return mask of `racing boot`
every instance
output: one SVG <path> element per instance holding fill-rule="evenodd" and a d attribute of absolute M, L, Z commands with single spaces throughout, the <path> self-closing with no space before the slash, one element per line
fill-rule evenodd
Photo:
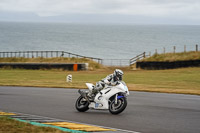
<path fill-rule="evenodd" d="M 96 95 L 93 93 L 89 92 L 87 95 L 87 96 L 90 101 L 94 101 L 94 99 Z"/>
<path fill-rule="evenodd" d="M 90 90 L 87 95 L 89 99 L 89 100 L 94 101 L 94 99 L 96 95 L 98 92 L 98 90 L 94 87 L 91 92 Z"/>

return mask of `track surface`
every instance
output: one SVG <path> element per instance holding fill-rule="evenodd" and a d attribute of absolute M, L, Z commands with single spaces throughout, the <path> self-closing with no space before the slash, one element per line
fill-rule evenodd
<path fill-rule="evenodd" d="M 109 127 L 127 130 L 140 132 L 145 133 L 165 133 L 169 132 L 178 133 L 200 133 L 200 96 L 189 95 L 173 94 L 152 93 L 140 92 L 130 92 L 130 96 L 128 98 L 128 105 L 125 111 L 119 115 L 112 115 L 107 111 L 90 110 L 84 113 L 77 112 L 74 105 L 76 100 L 79 95 L 76 89 L 49 88 L 22 87 L 6 87 L 2 86 L 0 89 L 0 110 L 6 111 L 23 113 L 48 117 L 72 121 Z"/>

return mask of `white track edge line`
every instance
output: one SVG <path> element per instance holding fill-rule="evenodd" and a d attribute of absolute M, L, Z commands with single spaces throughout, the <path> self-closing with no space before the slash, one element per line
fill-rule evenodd
<path fill-rule="evenodd" d="M 48 118 L 62 121 L 70 122 L 75 123 L 88 125 L 95 126 L 103 128 L 112 129 L 125 132 L 132 133 L 142 133 L 140 132 L 133 131 L 121 129 L 109 127 L 96 125 L 85 123 L 78 122 L 65 120 L 55 118 L 43 116 L 29 114 L 23 113 L 13 112 L 9 112 L 12 113 L 25 115 L 34 116 L 45 118 Z"/>

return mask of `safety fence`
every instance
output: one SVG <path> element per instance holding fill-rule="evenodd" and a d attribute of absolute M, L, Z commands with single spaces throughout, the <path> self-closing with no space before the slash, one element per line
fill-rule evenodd
<path fill-rule="evenodd" d="M 198 52 L 199 50 L 199 46 L 198 44 L 194 45 L 194 49 L 193 50 L 189 49 L 188 50 L 186 45 L 184 45 L 183 50 L 185 50 L 181 52 L 185 52 L 194 51 Z M 163 54 L 168 53 L 166 51 L 166 47 L 162 47 L 164 48 L 162 49 L 157 50 L 159 49 L 155 49 L 155 53 L 154 51 L 153 54 Z M 173 46 L 170 51 L 172 52 L 170 53 L 177 53 L 177 47 L 175 46 Z M 151 56 L 151 52 L 149 52 L 149 56 Z M 190 47 L 192 46 L 191 44 Z"/>
<path fill-rule="evenodd" d="M 102 62 L 103 65 L 108 66 L 117 66 L 122 67 L 129 66 L 130 65 L 129 61 L 130 63 L 130 59 L 103 59 Z"/>
<path fill-rule="evenodd" d="M 138 55 L 133 58 L 130 59 L 130 65 L 132 65 L 136 63 L 137 61 L 142 59 L 146 57 L 145 51 L 144 53 Z"/>
<path fill-rule="evenodd" d="M 36 58 L 40 57 L 45 58 L 62 57 L 77 58 L 83 58 L 90 59 L 99 63 L 100 64 L 102 64 L 102 59 L 100 58 L 89 57 L 76 54 L 70 53 L 71 52 L 59 51 L 19 51 L 15 52 L 0 52 L 0 58 L 16 57 L 32 58 Z"/>
<path fill-rule="evenodd" d="M 62 51 L 17 51 L 15 52 L 0 52 L 0 58 L 18 57 L 29 58 L 36 58 L 40 57 L 45 58 L 64 57 L 73 58 L 83 58 L 92 60 L 100 64 L 102 64 L 106 66 L 118 66 L 122 67 L 131 65 L 135 63 L 137 62 L 135 61 L 142 59 L 142 57 L 145 58 L 145 52 L 131 59 L 105 59 L 90 57 L 80 55 L 68 52 Z"/>

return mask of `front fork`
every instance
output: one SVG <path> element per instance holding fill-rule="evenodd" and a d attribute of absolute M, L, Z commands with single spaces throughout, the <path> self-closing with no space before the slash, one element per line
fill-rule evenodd
<path fill-rule="evenodd" d="M 115 97 L 115 104 L 117 104 L 118 99 L 119 99 L 121 98 L 126 96 L 122 95 L 118 96 L 118 94 L 116 94 Z"/>

